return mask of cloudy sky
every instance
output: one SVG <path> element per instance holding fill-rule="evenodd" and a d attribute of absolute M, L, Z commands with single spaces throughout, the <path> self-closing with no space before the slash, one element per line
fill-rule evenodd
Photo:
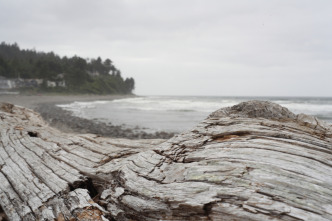
<path fill-rule="evenodd" d="M 332 96 L 332 1 L 328 0 L 226 0 L 57 0 L 0 0 L 0 40 L 9 43 L 17 42 L 21 48 L 34 48 L 38 51 L 53 51 L 62 56 L 78 55 L 87 58 L 110 58 L 121 71 L 124 77 L 133 77 L 136 81 L 136 95 L 196 95 L 245 96 Z"/>

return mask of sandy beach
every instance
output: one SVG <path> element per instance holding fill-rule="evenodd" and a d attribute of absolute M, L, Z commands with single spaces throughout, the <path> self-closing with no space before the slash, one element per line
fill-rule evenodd
<path fill-rule="evenodd" d="M 6 102 L 25 107 L 32 109 L 34 109 L 40 105 L 41 104 L 63 104 L 70 103 L 76 101 L 85 101 L 106 100 L 110 100 L 126 98 L 130 97 L 134 97 L 136 95 L 8 95 L 2 94 L 4 95 L 0 95 L 0 102 Z"/>
<path fill-rule="evenodd" d="M 128 129 L 123 126 L 115 125 L 108 123 L 98 122 L 74 116 L 68 111 L 66 111 L 55 105 L 60 104 L 65 104 L 77 101 L 85 101 L 110 100 L 127 98 L 131 97 L 135 97 L 135 95 L 62 95 L 0 95 L 0 103 L 5 102 L 32 109 L 41 114 L 44 120 L 54 127 L 65 132 L 76 133 L 90 133 L 110 137 L 136 139 L 146 139 L 159 138 L 166 139 L 172 137 L 174 133 L 161 132 L 151 133 L 146 133 L 138 127 L 135 129 Z"/>

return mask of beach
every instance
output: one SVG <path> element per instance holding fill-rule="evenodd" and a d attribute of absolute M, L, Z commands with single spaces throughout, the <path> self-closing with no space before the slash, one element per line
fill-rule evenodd
<path fill-rule="evenodd" d="M 35 110 L 37 112 L 42 116 L 44 120 L 54 127 L 62 131 L 72 133 L 90 133 L 102 136 L 119 138 L 140 139 L 146 139 L 159 138 L 166 139 L 172 137 L 174 133 L 161 132 L 149 133 L 146 132 L 137 127 L 133 129 L 128 128 L 123 125 L 114 125 L 111 123 L 107 123 L 86 119 L 72 115 L 71 112 L 65 110 L 55 105 L 62 104 L 68 104 L 77 101 L 81 102 L 100 101 L 109 101 L 117 99 L 136 97 L 135 95 L 14 95 L 12 94 L 8 95 L 2 94 L 0 97 L 0 103 L 5 102 Z"/>
<path fill-rule="evenodd" d="M 75 133 L 90 133 L 108 137 L 121 138 L 140 139 L 157 138 L 166 139 L 183 132 L 189 130 L 207 117 L 211 113 L 223 107 L 229 107 L 248 100 L 267 100 L 280 104 L 296 114 L 302 113 L 311 115 L 332 124 L 332 101 L 330 98 L 318 97 L 251 97 L 193 96 L 146 96 L 124 95 L 62 95 L 35 95 L 31 96 L 25 95 L 0 95 L 0 102 L 7 102 L 32 109 L 36 111 L 52 126 L 66 132 Z"/>
<path fill-rule="evenodd" d="M 76 101 L 80 101 L 84 102 L 84 101 L 107 100 L 111 100 L 124 98 L 135 97 L 135 95 L 27 95 L 1 94 L 0 97 L 0 102 L 6 102 L 25 107 L 32 109 L 34 109 L 42 104 L 54 104 L 52 105 L 71 103 Z"/>

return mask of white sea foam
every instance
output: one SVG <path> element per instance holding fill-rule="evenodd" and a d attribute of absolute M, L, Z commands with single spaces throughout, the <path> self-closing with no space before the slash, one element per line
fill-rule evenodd
<path fill-rule="evenodd" d="M 70 111 L 77 113 L 85 109 L 91 109 L 99 107 L 112 105 L 122 109 L 128 109 L 146 111 L 168 111 L 191 112 L 211 112 L 224 107 L 232 106 L 238 103 L 245 99 L 229 99 L 214 97 L 210 98 L 206 97 L 187 97 L 189 98 L 181 97 L 177 98 L 169 97 L 139 97 L 137 98 L 131 98 L 108 101 L 79 102 L 74 102 L 70 104 L 63 104 L 58 106 Z M 275 100 L 274 102 L 286 107 L 295 113 L 303 113 L 317 115 L 332 114 L 332 101 L 322 102 L 294 101 L 290 100 Z"/>
<path fill-rule="evenodd" d="M 332 114 L 332 104 L 322 104 L 318 105 L 316 104 L 298 103 L 291 103 L 287 104 L 280 104 L 286 107 L 291 111 L 295 113 L 303 113 L 311 115 L 319 115 Z"/>
<path fill-rule="evenodd" d="M 68 104 L 60 104 L 56 106 L 63 108 L 64 110 L 71 111 L 75 116 L 84 117 L 85 117 L 85 115 L 84 113 L 86 109 L 90 109 L 95 108 L 99 105 L 101 105 L 109 103 L 111 101 L 93 101 L 89 102 L 75 102 Z"/>
<path fill-rule="evenodd" d="M 132 98 L 116 100 L 112 102 L 123 107 L 124 108 L 128 108 L 146 111 L 178 111 L 183 112 L 181 111 L 196 112 L 205 112 L 209 113 L 223 107 L 231 106 L 236 104 L 239 102 L 232 100 L 225 100 L 215 101 L 193 98 L 189 98 L 185 99 L 185 98 L 180 99 L 164 97 L 142 97 L 138 98 Z"/>
<path fill-rule="evenodd" d="M 99 119 L 102 121 L 107 121 L 113 124 L 123 124 L 144 127 L 152 129 L 156 131 L 160 130 L 171 131 L 182 131 L 193 126 L 205 118 L 210 113 L 218 109 L 225 107 L 232 106 L 246 100 L 260 99 L 261 100 L 270 100 L 280 104 L 296 114 L 303 113 L 317 116 L 327 121 L 332 122 L 332 99 L 323 98 L 319 99 L 303 98 L 284 98 L 280 99 L 274 98 L 250 98 L 244 97 L 240 98 L 234 97 L 178 97 L 151 96 L 149 97 L 141 97 L 122 99 L 110 101 L 76 102 L 70 104 L 58 105 L 64 109 L 70 111 L 77 116 L 90 119 Z"/>

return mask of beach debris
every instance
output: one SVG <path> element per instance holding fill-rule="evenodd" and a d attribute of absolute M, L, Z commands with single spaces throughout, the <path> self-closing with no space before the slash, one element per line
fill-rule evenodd
<path fill-rule="evenodd" d="M 332 220 L 332 126 L 308 115 L 296 115 L 277 104 L 261 101 L 248 101 L 216 111 L 190 131 L 179 134 L 168 140 L 158 139 L 141 139 L 137 140 L 108 138 L 89 134 L 76 134 L 64 133 L 47 125 L 35 111 L 13 105 L 8 112 L 1 107 L 0 170 L 0 217 L 9 220 Z"/>

